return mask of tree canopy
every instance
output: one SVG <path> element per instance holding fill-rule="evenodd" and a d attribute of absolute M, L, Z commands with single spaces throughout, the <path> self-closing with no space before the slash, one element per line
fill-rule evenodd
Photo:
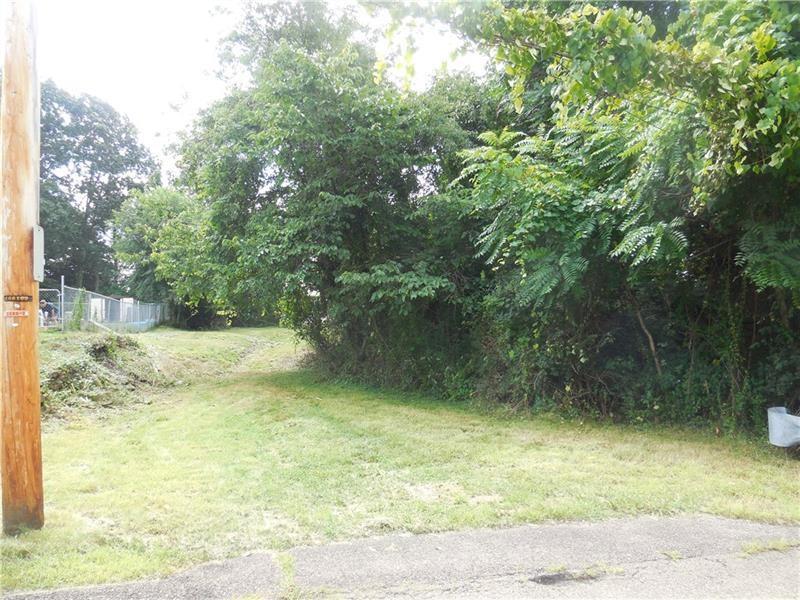
<path fill-rule="evenodd" d="M 57 87 L 53 82 L 47 81 L 42 85 L 41 134 L 41 183 L 40 220 L 45 230 L 46 278 L 55 283 L 63 274 L 70 285 L 85 286 L 98 291 L 108 291 L 118 288 L 118 270 L 111 247 L 111 219 L 114 212 L 134 190 L 141 189 L 155 176 L 155 164 L 151 156 L 138 140 L 136 131 L 131 122 L 106 103 L 89 95 L 74 96 Z"/>

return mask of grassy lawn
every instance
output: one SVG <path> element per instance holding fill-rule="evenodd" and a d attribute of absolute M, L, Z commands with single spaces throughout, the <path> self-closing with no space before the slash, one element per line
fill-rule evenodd
<path fill-rule="evenodd" d="M 726 440 L 683 430 L 638 431 L 631 428 L 483 414 L 462 406 L 443 404 L 420 396 L 321 382 L 316 374 L 292 365 L 299 351 L 288 331 L 274 328 L 201 333 L 160 330 L 138 336 L 171 373 L 191 383 L 153 394 L 152 402 L 95 419 L 90 415 L 45 427 L 44 448 L 47 523 L 44 530 L 2 540 L 2 584 L 5 589 L 46 587 L 128 579 L 169 572 L 187 564 L 260 550 L 396 531 L 420 532 L 560 519 L 598 519 L 617 515 L 698 512 L 778 522 L 800 522 L 800 463 L 761 442 Z"/>

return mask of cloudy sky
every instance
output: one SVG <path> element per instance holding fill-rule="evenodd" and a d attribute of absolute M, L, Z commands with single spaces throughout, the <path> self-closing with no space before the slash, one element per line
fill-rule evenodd
<path fill-rule="evenodd" d="M 143 142 L 158 155 L 163 157 L 166 146 L 174 140 L 176 133 L 188 125 L 199 110 L 225 94 L 225 85 L 215 76 L 219 40 L 232 29 L 241 13 L 241 3 L 234 0 L 36 0 L 38 11 L 38 59 L 40 79 L 54 79 L 56 84 L 74 94 L 88 93 L 99 97 L 130 117 L 139 130 Z M 420 49 L 416 56 L 417 87 L 421 86 L 440 65 L 449 58 L 456 45 L 454 39 L 430 31 L 417 37 Z M 473 58 L 459 61 L 461 65 L 475 66 L 478 62 Z"/>

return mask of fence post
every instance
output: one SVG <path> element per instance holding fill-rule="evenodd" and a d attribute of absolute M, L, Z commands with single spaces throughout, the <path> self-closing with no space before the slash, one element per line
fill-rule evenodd
<path fill-rule="evenodd" d="M 64 298 L 65 288 L 65 284 L 64 275 L 61 275 L 60 280 L 61 285 L 60 290 L 60 302 L 59 313 L 61 324 L 61 329 L 63 333 L 65 330 L 65 315 L 64 311 L 65 303 Z"/>

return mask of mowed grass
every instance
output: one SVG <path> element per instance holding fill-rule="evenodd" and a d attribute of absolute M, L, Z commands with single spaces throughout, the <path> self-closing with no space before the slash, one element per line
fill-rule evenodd
<path fill-rule="evenodd" d="M 243 359 L 257 355 L 261 362 L 256 368 L 263 369 L 275 369 L 273 361 L 292 357 L 299 349 L 292 332 L 282 328 L 236 328 L 198 332 L 167 328 L 159 328 L 135 337 L 146 345 L 165 373 L 180 382 L 192 382 L 227 373 L 233 369 L 241 368 Z"/>
<path fill-rule="evenodd" d="M 292 359 L 302 353 L 289 332 L 274 328 L 205 333 L 160 330 L 138 338 L 174 362 L 195 383 L 154 396 L 152 403 L 98 420 L 87 417 L 50 430 L 44 436 L 46 528 L 2 541 L 2 584 L 5 589 L 46 587 L 123 580 L 170 572 L 188 564 L 263 550 L 399 531 L 422 532 L 559 519 L 598 519 L 621 515 L 699 512 L 777 522 L 800 522 L 800 462 L 760 441 L 725 440 L 682 430 L 639 431 L 631 428 L 489 414 L 415 395 L 323 382 L 315 372 L 292 365 Z"/>

